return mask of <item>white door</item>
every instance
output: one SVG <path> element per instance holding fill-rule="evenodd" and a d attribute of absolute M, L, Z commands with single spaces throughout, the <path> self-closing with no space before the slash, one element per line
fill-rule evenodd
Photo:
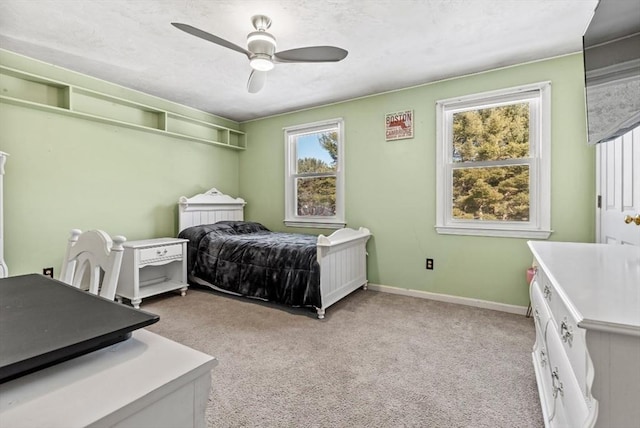
<path fill-rule="evenodd" d="M 640 246 L 640 223 L 640 208 L 640 126 L 615 140 L 600 144 L 596 147 L 599 206 L 597 213 L 596 237 L 598 243 L 623 244 Z"/>

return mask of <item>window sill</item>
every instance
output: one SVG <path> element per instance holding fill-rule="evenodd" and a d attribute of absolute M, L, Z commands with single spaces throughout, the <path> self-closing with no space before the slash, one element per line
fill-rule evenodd
<path fill-rule="evenodd" d="M 485 228 L 461 226 L 436 226 L 435 228 L 438 234 L 462 235 L 475 236 L 499 237 L 516 238 L 539 239 L 548 239 L 552 231 L 550 230 L 517 229 L 491 228 Z"/>
<path fill-rule="evenodd" d="M 340 229 L 345 227 L 347 223 L 339 221 L 321 220 L 284 220 L 284 224 L 289 227 L 303 227 L 312 228 L 335 229 Z"/>

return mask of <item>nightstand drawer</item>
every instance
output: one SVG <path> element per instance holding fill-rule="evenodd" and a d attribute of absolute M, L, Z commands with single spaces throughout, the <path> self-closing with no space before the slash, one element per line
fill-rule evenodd
<path fill-rule="evenodd" d="M 180 259 L 182 256 L 182 244 L 175 244 L 171 245 L 167 245 L 148 248 L 139 249 L 139 260 L 140 264 L 145 264 Z"/>

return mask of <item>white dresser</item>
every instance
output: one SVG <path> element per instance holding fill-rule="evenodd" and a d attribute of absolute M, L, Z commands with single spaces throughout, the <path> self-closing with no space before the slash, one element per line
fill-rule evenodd
<path fill-rule="evenodd" d="M 211 371 L 218 364 L 215 358 L 145 330 L 134 331 L 130 339 L 35 372 L 0 385 L 0 427 L 23 428 L 87 427 L 148 428 L 203 428 L 207 427 L 206 410 L 211 383 Z"/>
<path fill-rule="evenodd" d="M 528 244 L 534 256 L 534 264 L 538 266 L 530 290 L 532 307 L 536 330 L 536 339 L 532 355 L 546 427 L 587 427 L 640 428 L 640 247 L 617 245 L 530 241 Z"/>
<path fill-rule="evenodd" d="M 3 211 L 3 202 L 4 196 L 3 183 L 4 167 L 8 154 L 0 151 L 0 278 L 8 277 L 8 269 L 4 259 L 4 235 L 3 226 L 4 222 Z"/>

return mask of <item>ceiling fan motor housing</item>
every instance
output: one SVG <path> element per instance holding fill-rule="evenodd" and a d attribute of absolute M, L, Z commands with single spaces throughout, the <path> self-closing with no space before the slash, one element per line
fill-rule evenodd
<path fill-rule="evenodd" d="M 276 45 L 276 40 L 274 36 L 269 33 L 265 31 L 256 31 L 250 33 L 247 37 L 247 45 L 249 51 L 255 54 L 262 54 L 271 56 L 275 53 Z"/>
<path fill-rule="evenodd" d="M 276 49 L 276 40 L 271 34 L 265 31 L 256 31 L 249 34 L 247 38 L 247 42 L 248 50 L 253 54 L 250 60 L 250 64 L 254 69 L 262 71 L 267 71 L 273 68 L 272 58 Z"/>

